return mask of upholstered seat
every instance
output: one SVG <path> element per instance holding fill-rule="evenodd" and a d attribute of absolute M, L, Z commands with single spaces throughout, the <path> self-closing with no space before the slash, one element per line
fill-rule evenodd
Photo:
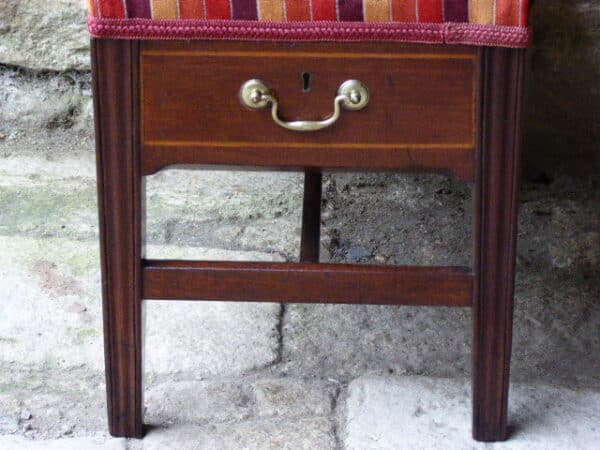
<path fill-rule="evenodd" d="M 189 39 L 288 40 L 309 41 L 392 41 L 442 43 L 455 43 L 515 47 L 526 47 L 531 39 L 527 25 L 530 0 L 89 0 L 89 29 L 93 35 L 99 37 L 152 39 L 184 38 Z"/>

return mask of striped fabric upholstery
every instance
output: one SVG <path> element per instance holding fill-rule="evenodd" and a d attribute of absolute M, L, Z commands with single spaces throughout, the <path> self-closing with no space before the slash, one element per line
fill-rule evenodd
<path fill-rule="evenodd" d="M 88 0 L 90 15 L 90 31 L 97 36 L 129 38 L 185 38 L 258 39 L 266 38 L 300 40 L 396 40 L 426 42 L 446 42 L 523 47 L 530 41 L 527 25 L 530 0 Z"/>

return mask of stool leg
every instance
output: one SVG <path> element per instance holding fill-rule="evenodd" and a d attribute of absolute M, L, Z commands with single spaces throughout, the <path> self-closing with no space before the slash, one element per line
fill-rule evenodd
<path fill-rule="evenodd" d="M 305 170 L 303 206 L 302 225 L 301 243 L 300 262 L 311 262 L 315 263 L 319 261 L 320 233 L 320 220 L 321 206 L 322 184 L 322 173 L 319 171 L 315 171 Z"/>
<path fill-rule="evenodd" d="M 516 240 L 517 230 L 518 189 L 523 89 L 524 50 L 490 48 L 483 50 L 482 129 L 478 173 L 474 198 L 475 208 L 474 270 L 476 277 L 473 308 L 473 438 L 482 441 L 498 441 L 507 439 L 507 406 L 511 349 Z"/>
<path fill-rule="evenodd" d="M 137 43 L 117 40 L 92 40 L 92 52 L 95 108 L 102 280 L 108 420 L 110 433 L 114 436 L 125 437 L 141 437 L 143 433 L 142 420 L 142 367 L 141 238 L 142 179 L 140 175 L 137 116 Z"/>

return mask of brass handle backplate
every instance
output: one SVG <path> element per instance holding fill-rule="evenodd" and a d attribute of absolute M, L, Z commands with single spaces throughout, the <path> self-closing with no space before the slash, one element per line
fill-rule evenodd
<path fill-rule="evenodd" d="M 295 131 L 314 131 L 323 129 L 332 125 L 340 118 L 341 108 L 352 111 L 363 109 L 368 104 L 370 97 L 368 88 L 361 82 L 357 80 L 348 80 L 343 82 L 340 86 L 334 101 L 334 109 L 333 114 L 324 120 L 316 121 L 305 120 L 291 121 L 285 121 L 280 118 L 278 112 L 278 100 L 275 94 L 264 81 L 257 79 L 252 79 L 247 81 L 241 86 L 239 94 L 241 103 L 246 106 L 252 109 L 262 109 L 271 105 L 271 113 L 273 121 L 283 128 Z"/>

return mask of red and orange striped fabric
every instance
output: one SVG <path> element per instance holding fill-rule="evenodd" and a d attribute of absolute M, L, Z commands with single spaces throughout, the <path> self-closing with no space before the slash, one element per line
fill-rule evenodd
<path fill-rule="evenodd" d="M 90 13 L 89 26 L 92 35 L 119 38 L 174 38 L 239 39 L 342 40 L 395 40 L 425 42 L 447 42 L 518 47 L 526 46 L 529 42 L 528 15 L 530 0 L 88 0 Z"/>

